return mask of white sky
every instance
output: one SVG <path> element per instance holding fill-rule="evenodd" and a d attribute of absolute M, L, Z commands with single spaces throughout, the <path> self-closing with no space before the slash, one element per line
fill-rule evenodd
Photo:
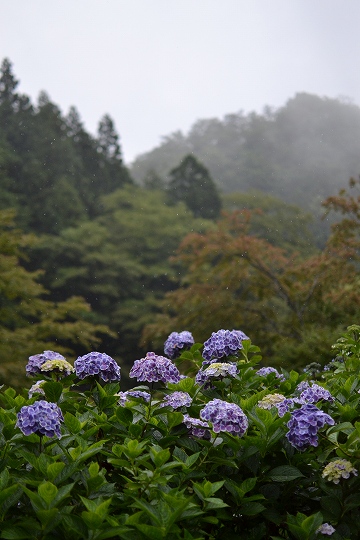
<path fill-rule="evenodd" d="M 20 81 L 19 90 L 29 96 L 36 103 L 39 92 L 44 89 L 65 115 L 71 105 L 76 106 L 87 130 L 95 135 L 99 119 L 107 112 L 112 117 L 121 138 L 121 145 L 125 162 L 129 163 L 139 154 L 150 150 L 161 142 L 161 137 L 180 129 L 185 133 L 197 119 L 223 117 L 226 113 L 261 111 L 265 105 L 280 107 L 298 92 L 303 91 L 327 97 L 347 96 L 360 106 L 360 0 L 0 0 L 0 61 L 7 56 L 12 63 L 15 75 Z"/>

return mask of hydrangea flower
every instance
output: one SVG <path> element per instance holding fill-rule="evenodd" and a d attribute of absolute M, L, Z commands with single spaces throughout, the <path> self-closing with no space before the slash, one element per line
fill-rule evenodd
<path fill-rule="evenodd" d="M 164 383 L 178 383 L 180 379 L 180 373 L 176 366 L 171 361 L 171 360 L 165 357 L 156 355 L 154 352 L 148 352 L 146 357 L 135 361 L 133 366 L 130 371 L 129 376 L 132 378 L 137 378 L 137 381 L 156 382 L 160 381 Z"/>
<path fill-rule="evenodd" d="M 256 371 L 257 375 L 264 377 L 268 376 L 271 373 L 275 373 L 276 378 L 281 379 L 279 380 L 284 381 L 285 379 L 284 375 L 279 373 L 277 369 L 273 367 L 263 367 Z"/>
<path fill-rule="evenodd" d="M 48 360 L 43 363 L 40 369 L 41 374 L 42 373 L 49 372 L 57 372 L 61 373 L 65 376 L 69 375 L 75 371 L 74 367 L 68 362 L 64 359 L 54 359 L 52 360 Z"/>
<path fill-rule="evenodd" d="M 241 330 L 224 330 L 223 329 L 212 333 L 211 337 L 206 341 L 205 341 L 202 355 L 205 360 L 204 364 L 211 363 L 211 359 L 218 359 L 229 356 L 236 356 L 242 348 L 242 341 L 249 338 Z"/>
<path fill-rule="evenodd" d="M 300 399 L 305 403 L 315 403 L 321 400 L 332 402 L 334 401 L 334 399 L 329 391 L 318 385 L 314 383 L 312 386 L 308 385 L 300 394 Z"/>
<path fill-rule="evenodd" d="M 45 435 L 48 437 L 61 437 L 60 426 L 64 419 L 61 411 L 57 404 L 48 402 L 44 400 L 40 400 L 29 406 L 23 406 L 17 416 L 17 420 L 16 427 L 20 428 L 24 435 L 29 435 L 33 433 L 40 435 Z"/>
<path fill-rule="evenodd" d="M 41 380 L 39 381 L 38 381 L 34 384 L 31 387 L 28 392 L 28 395 L 29 399 L 33 397 L 33 394 L 37 393 L 43 395 L 45 395 L 45 393 L 42 387 L 43 385 L 46 381 L 45 380 Z"/>
<path fill-rule="evenodd" d="M 195 342 L 192 334 L 188 331 L 183 331 L 179 333 L 173 331 L 168 337 L 164 344 L 164 352 L 167 357 L 173 360 L 179 356 L 184 348 L 188 348 L 192 346 Z"/>
<path fill-rule="evenodd" d="M 83 379 L 89 376 L 97 375 L 106 382 L 113 381 L 119 381 L 121 377 L 120 372 L 120 368 L 113 358 L 105 353 L 95 352 L 91 352 L 77 359 L 74 363 L 75 371 L 78 378 Z"/>
<path fill-rule="evenodd" d="M 322 477 L 335 484 L 339 484 L 341 478 L 348 479 L 351 473 L 357 476 L 357 470 L 353 467 L 351 463 L 345 459 L 337 459 L 332 461 L 326 465 L 322 473 Z"/>
<path fill-rule="evenodd" d="M 318 439 L 317 434 L 319 429 L 323 427 L 325 424 L 332 425 L 335 423 L 332 417 L 322 411 L 312 404 L 304 404 L 299 409 L 292 411 L 291 418 L 287 424 L 289 430 L 286 436 L 292 446 L 300 451 L 305 450 L 309 445 L 316 447 L 318 446 Z"/>
<path fill-rule="evenodd" d="M 294 400 L 287 398 L 281 394 L 274 393 L 276 394 L 268 394 L 257 403 L 258 407 L 269 410 L 274 407 L 277 407 L 279 417 L 283 417 L 290 409 L 294 404 Z"/>
<path fill-rule="evenodd" d="M 330 536 L 335 532 L 335 528 L 330 525 L 331 524 L 325 523 L 324 523 L 316 530 L 316 534 L 318 534 L 320 533 L 324 535 L 328 535 Z"/>
<path fill-rule="evenodd" d="M 178 391 L 176 391 L 171 394 L 165 396 L 164 399 L 163 403 L 160 405 L 161 407 L 170 406 L 174 409 L 176 409 L 185 406 L 185 407 L 189 407 L 192 403 L 192 399 L 190 395 L 186 392 Z"/>
<path fill-rule="evenodd" d="M 238 405 L 218 399 L 214 399 L 205 405 L 205 406 L 200 412 L 200 418 L 205 421 L 211 422 L 213 431 L 217 433 L 224 431 L 231 433 L 240 437 L 244 435 L 248 427 L 248 421 L 246 416 L 242 410 Z"/>
<path fill-rule="evenodd" d="M 26 376 L 33 376 L 38 374 L 41 372 L 41 368 L 44 363 L 49 360 L 65 360 L 65 358 L 59 353 L 49 350 L 45 350 L 44 352 L 39 354 L 35 355 L 29 357 L 28 362 L 26 366 Z"/>
<path fill-rule="evenodd" d="M 195 418 L 190 417 L 188 414 L 184 414 L 184 419 L 183 421 L 188 429 L 190 430 L 190 434 L 195 437 L 200 438 L 211 439 L 210 432 L 210 428 L 209 423 Z"/>
<path fill-rule="evenodd" d="M 234 377 L 238 374 L 238 370 L 235 363 L 227 363 L 211 363 L 208 367 L 200 369 L 195 378 L 196 383 L 201 386 L 206 384 L 212 379 L 220 379 L 226 377 Z"/>
<path fill-rule="evenodd" d="M 118 403 L 120 406 L 125 406 L 125 403 L 133 398 L 143 399 L 145 402 L 149 403 L 151 397 L 150 393 L 143 391 L 138 391 L 134 390 L 132 391 L 128 391 L 120 392 L 116 394 L 119 398 Z"/>

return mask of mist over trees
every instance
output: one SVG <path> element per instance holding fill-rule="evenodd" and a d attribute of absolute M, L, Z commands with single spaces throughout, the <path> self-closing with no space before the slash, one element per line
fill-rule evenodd
<path fill-rule="evenodd" d="M 268 363 L 275 362 L 283 336 L 293 336 L 287 355 L 292 362 L 305 365 L 317 350 L 320 363 L 333 340 L 333 332 L 342 330 L 358 316 L 358 246 L 359 198 L 344 193 L 337 198 L 338 189 L 359 172 L 360 111 L 356 106 L 301 93 L 277 111 L 265 110 L 263 115 L 228 115 L 222 120 L 203 120 L 196 123 L 188 135 L 173 134 L 158 148 L 136 159 L 130 172 L 123 162 L 120 137 L 113 120 L 107 113 L 100 119 L 96 136 L 87 133 L 76 106 L 64 114 L 44 91 L 40 93 L 37 104 L 17 91 L 18 83 L 9 60 L 2 61 L 0 83 L 0 383 L 21 384 L 16 375 L 29 356 L 50 348 L 75 358 L 96 348 L 114 357 L 122 366 L 126 386 L 126 367 L 152 349 L 162 353 L 162 345 L 168 331 L 182 331 L 195 324 L 198 339 L 206 339 L 209 332 L 238 325 L 265 349 Z M 346 218 L 319 242 L 316 207 L 328 195 L 328 209 L 344 212 Z M 357 190 L 358 182 L 353 180 L 350 190 Z"/>

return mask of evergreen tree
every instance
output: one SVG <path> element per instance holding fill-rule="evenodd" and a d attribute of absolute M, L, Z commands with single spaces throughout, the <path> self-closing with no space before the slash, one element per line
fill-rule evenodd
<path fill-rule="evenodd" d="M 0 80 L 0 105 L 7 102 L 12 105 L 16 101 L 17 97 L 15 91 L 18 85 L 18 82 L 15 78 L 12 72 L 12 65 L 9 59 L 5 58 L 2 63 L 0 73 L 1 73 Z"/>
<path fill-rule="evenodd" d="M 210 176 L 209 172 L 194 156 L 189 154 L 183 158 L 179 166 L 170 171 L 170 181 L 168 187 L 169 200 L 173 203 L 184 202 L 188 208 L 192 211 L 195 217 L 201 217 L 209 219 L 215 219 L 219 216 L 221 208 L 221 200 L 214 182 Z"/>

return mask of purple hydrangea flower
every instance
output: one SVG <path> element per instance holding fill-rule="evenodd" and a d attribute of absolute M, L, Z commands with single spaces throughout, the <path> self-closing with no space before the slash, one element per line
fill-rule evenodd
<path fill-rule="evenodd" d="M 212 333 L 211 337 L 204 343 L 204 347 L 202 355 L 205 360 L 204 364 L 210 363 L 212 359 L 219 359 L 225 356 L 236 356 L 242 348 L 242 341 L 245 339 L 249 339 L 241 330 L 233 330 L 231 331 L 222 329 Z"/>
<path fill-rule="evenodd" d="M 218 399 L 214 399 L 207 404 L 205 406 L 200 412 L 200 416 L 202 420 L 211 422 L 213 431 L 217 433 L 224 431 L 231 433 L 240 437 L 244 435 L 248 427 L 248 421 L 246 416 L 242 410 L 238 405 Z"/>
<path fill-rule="evenodd" d="M 335 532 L 335 528 L 330 525 L 331 524 L 325 523 L 324 523 L 316 530 L 316 534 L 320 533 L 324 535 L 328 535 L 330 536 Z"/>
<path fill-rule="evenodd" d="M 17 416 L 17 420 L 16 427 L 20 428 L 24 435 L 29 435 L 33 433 L 40 435 L 45 435 L 48 437 L 61 437 L 60 426 L 64 419 L 61 411 L 57 404 L 48 402 L 44 400 L 40 400 L 31 405 L 22 407 Z"/>
<path fill-rule="evenodd" d="M 28 362 L 26 366 L 26 376 L 33 376 L 39 374 L 41 371 L 41 366 L 49 360 L 66 360 L 61 354 L 50 350 L 45 350 L 44 352 L 39 354 L 35 355 L 29 357 Z"/>
<path fill-rule="evenodd" d="M 292 446 L 300 451 L 305 450 L 309 445 L 316 447 L 318 446 L 318 439 L 317 434 L 319 429 L 323 427 L 325 424 L 332 425 L 335 423 L 332 417 L 322 411 L 312 404 L 305 404 L 291 413 L 291 418 L 287 424 L 289 430 L 286 436 Z"/>
<path fill-rule="evenodd" d="M 234 377 L 238 374 L 238 370 L 235 363 L 222 363 L 212 363 L 207 367 L 200 369 L 197 374 L 195 378 L 196 383 L 201 386 L 205 385 L 212 386 L 208 384 L 212 379 L 221 379 L 225 377 Z"/>
<path fill-rule="evenodd" d="M 75 371 L 78 378 L 83 379 L 89 376 L 97 375 L 106 382 L 113 381 L 119 381 L 121 377 L 120 372 L 120 368 L 114 359 L 113 359 L 105 353 L 95 352 L 91 352 L 77 359 L 74 363 Z"/>
<path fill-rule="evenodd" d="M 210 433 L 210 428 L 209 423 L 195 418 L 190 417 L 188 414 L 184 414 L 184 419 L 183 421 L 188 429 L 190 430 L 190 434 L 195 437 L 200 438 L 209 439 L 211 438 Z"/>
<path fill-rule="evenodd" d="M 323 400 L 331 402 L 334 402 L 334 399 L 330 392 L 319 385 L 313 384 L 312 386 L 308 385 L 300 394 L 300 399 L 304 403 L 315 403 L 319 401 Z"/>
<path fill-rule="evenodd" d="M 136 377 L 138 382 L 156 382 L 160 381 L 164 383 L 178 383 L 180 379 L 180 373 L 176 366 L 171 361 L 171 360 L 165 357 L 156 355 L 154 352 L 148 352 L 146 357 L 135 361 L 133 366 L 130 371 L 129 376 L 132 378 Z"/>
<path fill-rule="evenodd" d="M 282 381 L 286 380 L 285 379 L 284 375 L 279 373 L 277 369 L 272 367 L 263 367 L 256 371 L 257 375 L 265 377 L 269 375 L 271 373 L 275 373 L 276 377 Z"/>
<path fill-rule="evenodd" d="M 195 342 L 192 334 L 188 331 L 183 331 L 179 333 L 173 331 L 168 337 L 164 344 L 164 352 L 167 357 L 173 360 L 179 356 L 184 348 L 188 348 L 192 346 Z"/>
<path fill-rule="evenodd" d="M 258 407 L 269 410 L 274 407 L 276 407 L 278 411 L 278 416 L 283 417 L 294 405 L 294 400 L 287 398 L 281 394 L 268 394 L 257 403 Z"/>
<path fill-rule="evenodd" d="M 131 398 L 135 398 L 142 399 L 149 404 L 151 396 L 150 393 L 143 391 L 138 391 L 134 390 L 132 391 L 118 392 L 120 393 L 116 394 L 119 398 L 118 403 L 119 405 L 124 406 L 126 402 L 131 400 Z"/>
<path fill-rule="evenodd" d="M 186 392 L 178 391 L 176 391 L 171 394 L 165 396 L 164 398 L 164 402 L 160 405 L 161 407 L 170 406 L 174 409 L 176 409 L 185 406 L 185 407 L 189 407 L 192 403 L 192 399 L 190 395 Z"/>
<path fill-rule="evenodd" d="M 42 387 L 46 381 L 44 380 L 40 380 L 31 386 L 31 387 L 28 392 L 28 396 L 30 400 L 33 396 L 33 395 L 37 393 L 45 396 L 45 393 L 43 388 Z"/>

